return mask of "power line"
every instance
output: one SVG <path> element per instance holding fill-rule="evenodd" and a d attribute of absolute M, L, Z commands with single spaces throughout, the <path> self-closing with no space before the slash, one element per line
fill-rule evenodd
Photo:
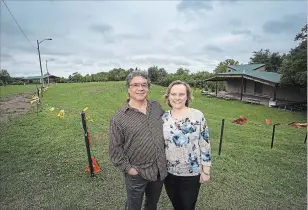
<path fill-rule="evenodd" d="M 22 33 L 31 45 L 36 49 L 37 49 L 31 42 L 23 31 L 15 18 L 10 10 L 6 4 L 4 0 L 2 0 L 7 9 L 13 18 L 15 22 L 19 28 Z"/>

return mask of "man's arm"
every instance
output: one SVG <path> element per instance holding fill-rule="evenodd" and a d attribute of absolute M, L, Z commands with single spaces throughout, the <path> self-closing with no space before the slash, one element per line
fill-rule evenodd
<path fill-rule="evenodd" d="M 113 117 L 110 122 L 109 144 L 109 155 L 112 163 L 117 167 L 124 172 L 128 172 L 128 170 L 132 168 L 127 157 L 125 155 L 123 150 L 125 137 L 122 131 L 114 119 Z"/>

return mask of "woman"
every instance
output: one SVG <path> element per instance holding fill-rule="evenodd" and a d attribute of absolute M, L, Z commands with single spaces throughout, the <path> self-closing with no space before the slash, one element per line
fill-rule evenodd
<path fill-rule="evenodd" d="M 170 199 L 175 210 L 194 210 L 198 196 L 201 183 L 207 183 L 210 179 L 210 170 L 211 164 L 210 147 L 209 134 L 206 120 L 202 112 L 193 108 L 189 108 L 189 104 L 192 99 L 191 89 L 187 83 L 178 80 L 171 83 L 167 89 L 165 95 L 165 99 L 171 109 L 171 110 L 166 111 L 162 117 L 164 124 L 163 129 L 164 127 L 165 150 L 166 154 L 168 175 L 165 180 L 165 188 L 169 198 Z"/>

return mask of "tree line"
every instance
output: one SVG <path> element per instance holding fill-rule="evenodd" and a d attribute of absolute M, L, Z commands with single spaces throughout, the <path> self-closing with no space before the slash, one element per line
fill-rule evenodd
<path fill-rule="evenodd" d="M 258 63 L 262 63 L 266 65 L 266 71 L 271 72 L 277 72 L 281 74 L 281 86 L 288 86 L 299 87 L 303 90 L 307 90 L 307 23 L 295 37 L 294 40 L 299 43 L 296 47 L 291 49 L 288 53 L 271 52 L 270 49 L 262 49 L 258 51 L 254 51 L 249 62 L 251 64 Z M 215 90 L 215 84 L 211 82 L 204 83 L 204 80 L 216 74 L 227 72 L 227 65 L 239 65 L 240 63 L 233 59 L 227 59 L 219 63 L 213 71 L 213 73 L 206 71 L 199 71 L 193 74 L 188 68 L 180 68 L 174 73 L 169 73 L 163 68 L 156 66 L 149 67 L 147 70 L 152 83 L 163 86 L 168 86 L 173 81 L 178 79 L 186 81 L 193 87 L 203 88 L 211 90 Z M 101 72 L 94 74 L 82 76 L 80 73 L 76 72 L 71 75 L 67 78 L 62 77 L 55 80 L 59 83 L 82 82 L 94 82 L 117 81 L 123 81 L 129 73 L 135 70 L 141 70 L 137 68 L 121 69 L 123 68 L 115 68 L 107 72 Z M 11 78 L 7 70 L 2 69 L 0 73 L 0 85 L 15 84 L 23 84 L 26 82 L 18 78 Z M 218 82 L 218 90 L 225 90 L 224 82 Z"/>

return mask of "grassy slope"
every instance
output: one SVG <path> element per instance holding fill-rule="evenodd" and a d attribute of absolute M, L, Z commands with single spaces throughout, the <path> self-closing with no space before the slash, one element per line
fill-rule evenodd
<path fill-rule="evenodd" d="M 110 164 L 108 156 L 108 132 L 109 120 L 117 108 L 121 106 L 126 96 L 125 89 L 122 82 L 109 82 L 107 83 L 59 84 L 49 89 L 44 95 L 44 104 L 45 108 L 38 116 L 34 113 L 19 117 L 7 125 L 0 125 L 2 132 L 0 136 L 0 157 L 1 181 L 0 194 L 1 198 L 0 209 L 122 209 L 125 198 L 125 194 L 122 176 L 119 171 Z M 307 171 L 306 144 L 303 144 L 306 130 L 285 126 L 279 126 L 276 130 L 276 142 L 273 149 L 270 148 L 272 126 L 264 124 L 265 118 L 270 118 L 272 122 L 286 123 L 293 121 L 306 121 L 306 116 L 299 114 L 264 107 L 243 104 L 237 101 L 226 101 L 215 99 L 209 99 L 200 95 L 196 90 L 194 102 L 190 105 L 203 111 L 209 122 L 211 138 L 213 160 L 212 183 L 201 187 L 197 209 L 306 209 Z M 92 151 L 101 165 L 102 170 L 96 178 L 91 179 L 84 171 L 87 165 L 85 146 L 81 124 L 79 110 L 89 106 L 88 114 L 95 122 L 89 122 L 89 127 L 93 140 Z M 221 118 L 225 118 L 225 129 L 223 141 L 222 156 L 218 156 Z M 162 87 L 154 86 L 151 92 L 151 97 L 160 101 L 167 108 L 162 99 Z M 170 209 L 170 203 L 164 191 L 159 204 L 159 209 Z M 230 122 L 242 114 L 248 118 L 248 123 L 244 125 L 235 125 Z M 65 110 L 65 118 L 59 120 L 56 116 L 60 108 Z M 51 107 L 59 108 L 52 112 L 47 109 Z M 258 127 L 255 123 L 263 125 Z"/>

